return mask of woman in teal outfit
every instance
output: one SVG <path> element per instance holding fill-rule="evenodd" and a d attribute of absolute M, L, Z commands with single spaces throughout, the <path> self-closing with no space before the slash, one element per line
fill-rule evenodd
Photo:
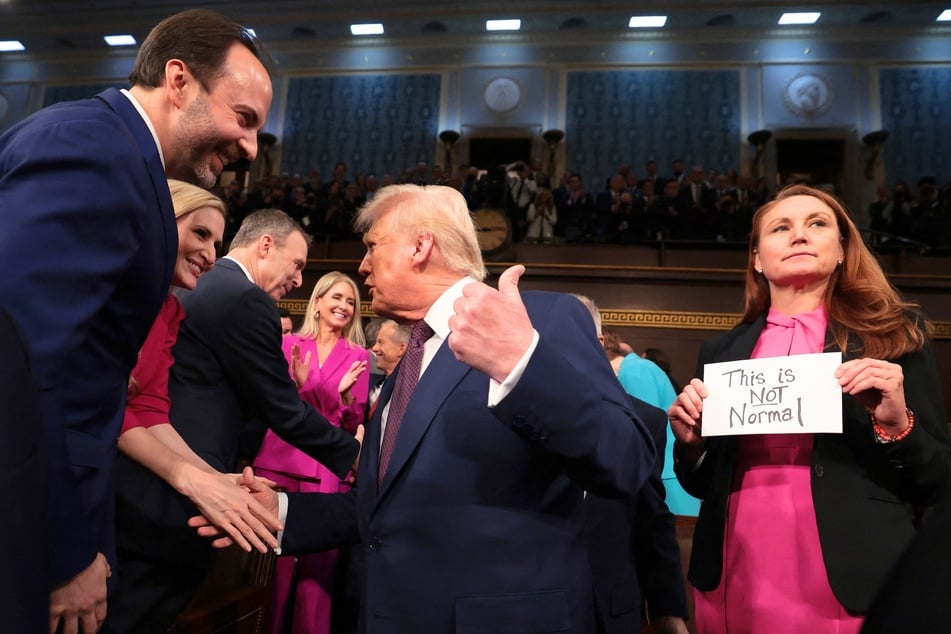
<path fill-rule="evenodd" d="M 633 353 L 625 356 L 618 370 L 618 378 L 626 392 L 663 410 L 667 411 L 674 402 L 677 395 L 667 374 L 654 362 Z M 691 516 L 696 517 L 699 511 L 700 501 L 686 493 L 677 480 L 673 467 L 674 462 L 672 454 L 675 440 L 668 424 L 664 466 L 662 478 L 666 493 L 665 500 L 669 509 L 674 515 Z"/>

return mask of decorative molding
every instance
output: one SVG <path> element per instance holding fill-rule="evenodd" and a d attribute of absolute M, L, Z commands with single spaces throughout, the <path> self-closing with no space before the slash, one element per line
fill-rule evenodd
<path fill-rule="evenodd" d="M 737 313 L 713 313 L 678 311 L 609 310 L 601 309 L 602 324 L 613 326 L 661 328 L 699 330 L 728 330 L 737 324 L 741 316 Z"/>
<path fill-rule="evenodd" d="M 943 321 L 933 321 L 934 331 L 933 339 L 936 340 L 947 341 L 951 341 L 951 322 Z"/>
<path fill-rule="evenodd" d="M 603 325 L 613 326 L 697 330 L 725 331 L 730 329 L 737 324 L 742 316 L 740 313 L 724 313 L 677 311 L 659 311 L 608 309 L 602 309 L 601 313 Z M 934 321 L 934 341 L 951 341 L 951 321 Z M 281 300 L 277 303 L 295 315 L 303 315 L 309 301 L 305 299 Z M 371 301 L 361 301 L 360 306 L 361 315 L 367 318 L 377 317 L 371 309 Z"/>
<path fill-rule="evenodd" d="M 307 299 L 283 299 L 278 301 L 278 306 L 286 309 L 293 315 L 304 315 L 306 311 L 309 300 Z M 363 310 L 364 303 L 361 303 L 361 311 Z M 369 304 L 368 302 L 364 304 L 369 308 Z"/>

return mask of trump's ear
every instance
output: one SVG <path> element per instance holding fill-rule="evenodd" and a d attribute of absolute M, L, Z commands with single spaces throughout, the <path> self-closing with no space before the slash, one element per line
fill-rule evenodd
<path fill-rule="evenodd" d="M 417 235 L 413 257 L 415 264 L 425 264 L 431 261 L 435 248 L 435 239 L 431 232 L 425 232 Z"/>

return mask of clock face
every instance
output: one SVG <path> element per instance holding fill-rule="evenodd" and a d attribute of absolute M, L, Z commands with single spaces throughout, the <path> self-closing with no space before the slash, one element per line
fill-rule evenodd
<path fill-rule="evenodd" d="M 521 97 L 521 91 L 520 87 L 516 81 L 507 77 L 499 77 L 491 80 L 486 86 L 484 90 L 484 101 L 487 107 L 492 111 L 501 113 L 513 110 L 519 105 Z"/>
<path fill-rule="evenodd" d="M 472 214 L 477 230 L 477 238 L 480 248 L 483 252 L 488 253 L 498 250 L 505 246 L 510 236 L 510 224 L 503 212 L 495 209 L 479 209 Z"/>

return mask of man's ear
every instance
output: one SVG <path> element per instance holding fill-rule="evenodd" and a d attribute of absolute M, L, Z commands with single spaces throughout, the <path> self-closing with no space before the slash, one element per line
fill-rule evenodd
<path fill-rule="evenodd" d="M 182 109 L 187 101 L 186 94 L 187 89 L 191 83 L 195 81 L 187 66 L 183 61 L 176 59 L 172 59 L 166 62 L 165 69 L 165 89 L 169 97 L 170 102 L 178 109 Z"/>
<path fill-rule="evenodd" d="M 260 238 L 258 243 L 259 257 L 264 258 L 268 257 L 271 251 L 275 246 L 273 238 L 269 235 L 266 234 Z"/>
<path fill-rule="evenodd" d="M 431 232 L 419 233 L 416 238 L 415 249 L 413 256 L 415 262 L 422 264 L 429 262 L 433 255 L 433 251 L 435 247 L 435 239 Z"/>

